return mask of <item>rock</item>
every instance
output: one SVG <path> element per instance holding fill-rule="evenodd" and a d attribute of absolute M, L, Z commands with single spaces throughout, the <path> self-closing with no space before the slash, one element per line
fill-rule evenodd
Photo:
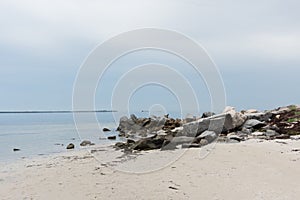
<path fill-rule="evenodd" d="M 201 118 L 206 118 L 211 117 L 215 115 L 215 113 L 211 112 L 205 112 L 203 113 Z"/>
<path fill-rule="evenodd" d="M 80 145 L 81 146 L 96 145 L 90 141 L 86 140 L 85 140 L 81 142 Z"/>
<path fill-rule="evenodd" d="M 188 123 L 183 125 L 183 135 L 191 137 L 196 137 L 202 133 L 207 130 L 216 132 L 217 133 L 225 132 L 236 129 L 243 125 L 247 117 L 244 115 L 235 111 L 233 107 L 228 107 L 226 108 L 224 113 L 210 117 L 206 118 L 202 118 L 196 121 Z"/>
<path fill-rule="evenodd" d="M 180 137 L 175 137 L 170 140 L 170 143 L 174 144 L 176 146 L 182 144 L 188 143 L 192 143 L 193 142 L 195 138 L 193 137 L 179 136 Z"/>
<path fill-rule="evenodd" d="M 280 139 L 290 139 L 290 136 L 289 135 L 281 134 L 282 135 L 278 135 L 273 138 Z"/>
<path fill-rule="evenodd" d="M 255 119 L 250 119 L 248 120 L 244 123 L 243 128 L 248 129 L 255 128 L 253 129 L 258 129 L 264 127 L 266 124 L 265 123 Z"/>
<path fill-rule="evenodd" d="M 202 146 L 199 144 L 182 144 L 182 148 L 184 149 L 185 148 L 199 148 Z"/>
<path fill-rule="evenodd" d="M 107 139 L 112 140 L 116 140 L 116 136 L 108 136 Z"/>
<path fill-rule="evenodd" d="M 226 107 L 223 113 L 227 114 L 226 115 L 225 126 L 227 125 L 229 127 L 225 127 L 227 130 L 231 130 L 239 127 L 243 125 L 247 119 L 247 117 L 241 113 L 235 111 L 235 108 L 231 107 Z"/>
<path fill-rule="evenodd" d="M 226 137 L 230 140 L 234 140 L 240 142 L 244 140 L 243 138 L 237 135 L 229 135 Z"/>
<path fill-rule="evenodd" d="M 266 130 L 266 131 L 265 135 L 269 137 L 273 137 L 278 135 L 280 134 L 273 130 Z"/>
<path fill-rule="evenodd" d="M 208 143 L 210 143 L 217 139 L 217 134 L 213 131 L 206 131 L 204 132 L 196 138 L 198 139 L 196 140 L 202 141 L 200 140 L 204 139 L 208 141 Z"/>
<path fill-rule="evenodd" d="M 127 139 L 127 144 L 132 144 L 136 143 L 136 140 L 131 139 Z"/>
<path fill-rule="evenodd" d="M 209 144 L 208 140 L 204 139 L 201 139 L 199 143 L 201 146 L 204 146 Z"/>
<path fill-rule="evenodd" d="M 166 120 L 162 129 L 165 130 L 172 130 L 176 128 L 176 127 L 180 127 L 182 123 L 180 119 L 175 119 L 170 118 L 166 119 Z"/>
<path fill-rule="evenodd" d="M 247 110 L 243 113 L 248 114 L 259 113 L 259 111 L 255 109 L 249 109 Z"/>
<path fill-rule="evenodd" d="M 75 147 L 76 146 L 72 143 L 71 143 L 67 145 L 66 149 L 74 149 Z"/>
<path fill-rule="evenodd" d="M 185 144 L 190 144 L 194 142 L 195 138 L 194 137 L 178 136 L 180 137 L 175 137 L 169 138 L 165 140 L 162 146 L 162 150 L 172 150 L 176 149 L 178 145 Z"/>
<path fill-rule="evenodd" d="M 175 136 L 184 136 L 183 127 L 178 127 L 172 130 L 171 129 L 171 133 Z"/>
<path fill-rule="evenodd" d="M 131 114 L 130 117 L 133 122 L 137 123 L 138 122 L 138 118 L 133 114 Z"/>
<path fill-rule="evenodd" d="M 135 134 L 137 133 L 140 135 L 145 135 L 148 133 L 146 132 L 158 131 L 162 129 L 165 125 L 167 119 L 166 118 L 155 117 L 149 118 L 138 118 L 134 115 L 131 115 L 130 119 L 125 116 L 120 118 L 119 127 L 118 125 L 117 131 L 121 132 L 120 133 L 120 135 L 125 136 L 129 133 L 131 134 Z M 173 119 L 168 119 L 170 121 Z"/>
<path fill-rule="evenodd" d="M 21 149 L 15 148 L 13 150 L 14 152 L 19 151 L 21 151 Z"/>
<path fill-rule="evenodd" d="M 116 143 L 115 143 L 114 147 L 116 147 L 118 149 L 123 149 L 128 147 L 128 144 L 122 142 L 118 142 Z"/>
<path fill-rule="evenodd" d="M 188 114 L 185 119 L 185 122 L 188 123 L 195 121 L 196 121 L 196 117 L 190 114 Z"/>
<path fill-rule="evenodd" d="M 251 135 L 256 137 L 261 136 L 265 136 L 265 133 L 263 132 L 253 132 Z"/>
<path fill-rule="evenodd" d="M 156 149 L 160 149 L 163 145 L 164 141 L 163 139 L 149 138 L 144 138 L 146 139 L 142 139 L 138 141 L 130 147 L 134 150 L 143 150 L 143 151 Z"/>
<path fill-rule="evenodd" d="M 246 128 L 242 128 L 241 132 L 247 135 L 249 135 L 253 132 L 251 130 Z"/>
<path fill-rule="evenodd" d="M 203 119 L 199 119 L 199 120 L 185 124 L 184 123 L 182 132 L 184 136 L 193 137 L 195 137 L 203 132 L 208 129 L 210 121 L 210 120 Z"/>
<path fill-rule="evenodd" d="M 288 107 L 280 107 L 277 109 L 270 112 L 274 115 L 278 115 L 286 113 L 292 110 Z"/>
<path fill-rule="evenodd" d="M 272 113 L 268 112 L 266 113 L 260 112 L 258 113 L 245 113 L 245 116 L 249 119 L 254 119 L 264 122 L 268 122 L 272 119 L 270 118 L 274 115 Z"/>
<path fill-rule="evenodd" d="M 103 132 L 107 132 L 111 131 L 111 130 L 107 128 L 103 128 Z"/>
<path fill-rule="evenodd" d="M 300 135 L 294 135 L 290 136 L 290 139 L 295 140 L 300 140 Z"/>

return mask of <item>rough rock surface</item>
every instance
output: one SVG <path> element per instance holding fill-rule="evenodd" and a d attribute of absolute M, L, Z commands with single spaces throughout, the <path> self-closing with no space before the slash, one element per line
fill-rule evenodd
<path fill-rule="evenodd" d="M 80 145 L 81 146 L 88 146 L 95 145 L 95 144 L 88 140 L 85 140 L 81 142 Z"/>
<path fill-rule="evenodd" d="M 76 146 L 72 143 L 71 143 L 67 145 L 66 149 L 74 149 L 75 147 Z"/>
<path fill-rule="evenodd" d="M 261 112 L 253 109 L 245 111 L 238 112 L 232 107 L 226 107 L 224 111 L 220 114 L 208 113 L 204 113 L 201 118 L 189 115 L 184 119 L 174 119 L 167 116 L 162 117 L 138 118 L 134 115 L 127 117 L 121 117 L 118 129 L 121 137 L 126 137 L 128 142 L 119 142 L 114 146 L 117 148 L 131 151 L 136 150 L 146 150 L 157 149 L 168 150 L 178 148 L 180 144 L 182 148 L 186 148 L 201 147 L 217 140 L 218 141 L 233 143 L 240 142 L 248 139 L 255 138 L 270 140 L 271 139 L 300 139 L 300 106 L 288 106 L 279 108 L 274 110 Z"/>

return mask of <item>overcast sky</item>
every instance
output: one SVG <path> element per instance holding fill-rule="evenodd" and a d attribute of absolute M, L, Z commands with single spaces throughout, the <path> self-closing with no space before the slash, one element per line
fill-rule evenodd
<path fill-rule="evenodd" d="M 212 0 L 208 1 L 196 0 L 93 0 L 89 1 L 77 0 L 72 1 L 44 0 L 37 1 L 31 0 L 1 0 L 0 5 L 0 90 L 1 94 L 0 103 L 0 110 L 15 110 L 72 109 L 72 90 L 77 71 L 84 60 L 97 45 L 113 36 L 133 29 L 151 27 L 174 30 L 184 34 L 195 40 L 205 48 L 220 70 L 225 86 L 228 104 L 241 108 L 253 108 L 266 109 L 294 103 L 300 103 L 299 85 L 300 63 L 300 2 L 296 0 L 255 0 L 251 1 L 237 0 Z M 150 88 L 135 94 L 138 109 L 144 107 L 149 108 L 150 104 L 160 103 L 165 104 L 170 97 L 159 99 L 144 96 L 157 93 L 162 97 L 164 92 L 159 89 Z M 106 109 L 110 105 L 102 94 L 98 94 L 97 108 Z M 122 62 L 130 66 L 130 58 Z M 150 62 L 149 56 L 144 62 Z M 209 104 L 203 103 L 204 108 Z M 117 78 L 115 72 L 112 77 Z M 107 87 L 108 92 L 112 87 Z"/>

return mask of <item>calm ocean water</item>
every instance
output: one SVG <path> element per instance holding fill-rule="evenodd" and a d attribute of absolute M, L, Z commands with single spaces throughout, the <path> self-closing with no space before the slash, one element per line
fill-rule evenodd
<path fill-rule="evenodd" d="M 102 127 L 110 128 L 113 132 L 103 133 L 100 129 L 96 129 L 89 119 L 88 116 L 83 123 L 84 131 L 77 132 L 72 113 L 20 113 L 0 114 L 0 162 L 9 162 L 24 158 L 30 158 L 43 155 L 46 155 L 63 152 L 67 151 L 65 146 L 73 142 L 78 150 L 81 140 L 87 139 L 97 144 L 112 143 L 116 141 L 102 140 L 98 139 L 101 137 L 106 137 L 110 135 L 117 135 L 118 133 L 114 131 L 117 127 L 119 119 L 114 120 L 113 113 L 107 112 L 98 112 L 96 116 Z M 137 117 L 148 117 L 150 113 L 138 113 Z M 84 120 L 86 113 L 77 114 Z M 13 152 L 14 147 L 22 150 L 21 151 Z M 119 112 L 118 116 L 122 116 Z"/>

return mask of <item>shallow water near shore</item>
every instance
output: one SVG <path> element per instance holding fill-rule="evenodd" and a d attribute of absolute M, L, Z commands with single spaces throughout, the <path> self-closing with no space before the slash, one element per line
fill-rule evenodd
<path fill-rule="evenodd" d="M 98 130 L 94 130 L 88 120 L 84 122 L 86 127 L 84 134 L 78 135 L 72 113 L 33 113 L 29 114 L 25 113 L 19 114 L 9 113 L 11 114 L 0 114 L 0 162 L 10 162 L 17 159 L 28 158 L 41 155 L 45 155 L 62 152 L 66 152 L 66 145 L 73 142 L 78 149 L 79 147 L 80 141 L 86 139 L 98 144 L 103 144 L 113 142 L 106 140 L 100 140 L 99 137 L 105 135 L 116 135 L 115 131 L 107 133 L 103 133 Z M 102 126 L 115 130 L 114 121 L 111 113 L 107 112 L 96 113 L 98 120 L 101 121 Z M 14 148 L 21 149 L 21 151 L 13 151 Z M 80 114 L 85 116 L 85 113 Z"/>

